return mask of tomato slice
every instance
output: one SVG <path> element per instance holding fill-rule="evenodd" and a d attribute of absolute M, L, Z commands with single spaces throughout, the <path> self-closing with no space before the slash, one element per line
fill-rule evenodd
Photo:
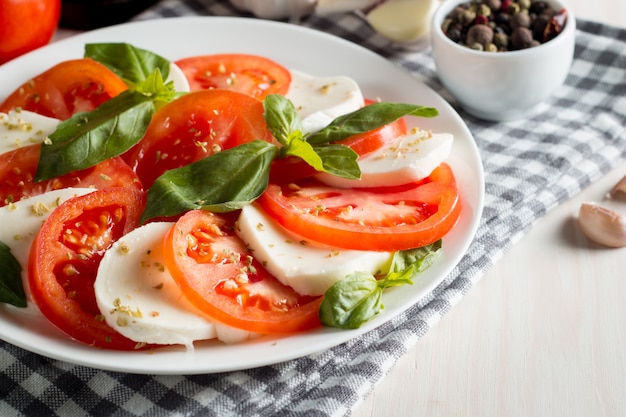
<path fill-rule="evenodd" d="M 41 144 L 36 144 L 19 148 L 0 155 L 0 207 L 23 198 L 42 194 L 48 191 L 64 188 L 75 187 L 100 189 L 109 187 L 132 186 L 141 189 L 141 184 L 137 176 L 127 164 L 119 157 L 107 160 L 93 167 L 73 172 L 57 178 L 34 183 L 33 179 L 36 173 L 39 159 Z"/>
<path fill-rule="evenodd" d="M 400 119 L 376 129 L 349 137 L 336 143 L 350 147 L 361 157 L 365 156 L 392 142 L 401 136 L 407 133 L 408 129 L 405 118 Z M 312 176 L 318 173 L 315 169 L 299 158 L 295 157 L 287 157 L 273 161 L 270 176 L 272 182 L 282 183 L 295 181 Z M 366 105 L 374 103 L 375 101 L 366 99 Z"/>
<path fill-rule="evenodd" d="M 286 334 L 306 330 L 320 326 L 318 313 L 321 297 L 313 297 L 301 296 L 292 289 L 283 285 L 267 272 L 259 262 L 253 259 L 245 245 L 234 232 L 234 219 L 201 210 L 193 210 L 182 216 L 172 228 L 164 240 L 164 253 L 166 265 L 190 302 L 213 318 L 228 325 L 250 331 L 268 334 Z"/>
<path fill-rule="evenodd" d="M 226 90 L 204 90 L 188 94 L 167 104 L 155 113 L 142 140 L 122 156 L 135 171 L 146 189 L 150 187 L 156 178 L 166 171 L 186 165 L 210 155 L 217 151 L 228 148 L 257 139 L 271 142 L 274 138 L 265 125 L 262 102 L 243 94 Z"/>
<path fill-rule="evenodd" d="M 45 317 L 53 324 L 76 340 L 98 347 L 121 350 L 132 350 L 140 347 L 108 326 L 97 306 L 93 285 L 95 281 L 98 266 L 106 250 L 119 238 L 137 226 L 144 203 L 144 193 L 134 187 L 116 187 L 99 190 L 67 200 L 52 211 L 33 241 L 29 258 L 29 282 L 33 299 Z"/>
<path fill-rule="evenodd" d="M 189 83 L 191 91 L 210 89 L 226 89 L 243 93 L 259 99 L 263 98 L 269 94 L 287 94 L 291 80 L 291 74 L 288 69 L 270 59 L 260 56 L 244 54 L 212 54 L 185 58 L 175 62 L 181 68 Z"/>
<path fill-rule="evenodd" d="M 49 117 L 53 117 L 64 120 L 79 112 L 95 110 L 99 105 L 127 89 L 123 80 L 105 66 L 89 58 L 84 58 L 61 62 L 20 86 L 0 104 L 0 112 L 5 112 L 18 108 L 35 112 Z"/>
<path fill-rule="evenodd" d="M 292 232 L 306 239 L 346 249 L 381 251 L 395 251 L 420 247 L 434 242 L 441 238 L 454 226 L 461 212 L 461 205 L 454 175 L 450 167 L 444 163 L 434 170 L 430 176 L 421 181 L 403 186 L 373 189 L 343 189 L 330 187 L 310 179 L 288 184 L 271 184 L 259 200 L 262 207 L 281 225 Z"/>

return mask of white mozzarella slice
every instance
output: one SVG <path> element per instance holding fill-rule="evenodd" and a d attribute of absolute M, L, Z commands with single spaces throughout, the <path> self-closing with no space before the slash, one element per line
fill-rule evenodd
<path fill-rule="evenodd" d="M 169 75 L 166 82 L 173 81 L 175 91 L 180 92 L 190 92 L 190 87 L 188 81 L 180 67 L 174 63 L 170 63 L 170 70 Z"/>
<path fill-rule="evenodd" d="M 333 120 L 339 116 L 360 109 L 364 104 L 364 99 L 359 86 L 353 79 L 346 76 L 339 76 L 317 77 L 295 70 L 291 70 L 292 80 L 286 97 L 292 101 L 302 121 L 303 133 L 315 132 L 325 127 Z"/>
<path fill-rule="evenodd" d="M 349 274 L 358 271 L 374 273 L 386 272 L 390 265 L 392 254 L 385 252 L 379 252 L 344 250 L 312 243 L 305 243 L 278 225 L 256 204 L 243 207 L 238 222 L 237 233 L 240 237 L 250 248 L 254 257 L 264 265 L 269 272 L 285 285 L 292 287 L 295 291 L 303 295 L 317 296 L 324 294 L 329 287 Z"/>
<path fill-rule="evenodd" d="M 56 130 L 59 120 L 54 118 L 43 116 L 33 112 L 22 110 L 17 111 L 12 110 L 7 113 L 0 113 L 0 154 L 2 154 L 24 146 L 41 143 L 51 134 Z"/>
<path fill-rule="evenodd" d="M 184 296 L 181 290 L 165 267 L 162 249 L 163 239 L 174 223 L 169 222 L 155 222 L 141 226 L 118 240 L 105 254 L 99 267 L 94 287 L 98 306 L 108 324 L 129 339 L 139 342 L 159 344 L 181 344 L 192 350 L 194 341 L 216 338 L 228 343 L 243 341 L 251 336 L 250 332 L 219 324 L 195 308 Z"/>
<path fill-rule="evenodd" d="M 420 180 L 426 177 L 449 156 L 453 142 L 453 136 L 448 133 L 433 134 L 422 130 L 415 130 L 406 135 L 401 136 L 398 140 L 371 153 L 358 160 L 361 171 L 361 180 L 346 179 L 325 173 L 315 175 L 322 182 L 331 186 L 343 188 L 392 186 L 401 185 Z"/>
<path fill-rule="evenodd" d="M 21 275 L 27 300 L 27 306 L 24 312 L 38 313 L 38 309 L 33 301 L 28 283 L 27 264 L 31 245 L 35 237 L 52 210 L 65 201 L 72 197 L 89 193 L 94 190 L 89 188 L 68 188 L 48 192 L 40 195 L 23 199 L 0 208 L 0 240 L 8 246 L 12 254 L 22 267 Z"/>

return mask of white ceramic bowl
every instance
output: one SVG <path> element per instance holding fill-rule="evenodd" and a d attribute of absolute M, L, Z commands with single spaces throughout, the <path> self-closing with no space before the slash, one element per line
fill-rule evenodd
<path fill-rule="evenodd" d="M 562 85 L 568 74 L 573 58 L 575 42 L 575 17 L 570 7 L 561 0 L 548 0 L 548 4 L 555 10 L 565 9 L 567 13 L 567 21 L 561 33 L 551 40 L 538 46 L 522 50 L 502 52 L 487 52 L 474 50 L 451 41 L 443 32 L 441 26 L 445 18 L 457 5 L 471 1 L 469 0 L 444 0 L 433 15 L 431 35 L 433 56 L 438 76 L 442 83 L 468 113 L 485 120 L 504 121 L 523 118 L 532 114 L 538 105 L 549 97 Z"/>

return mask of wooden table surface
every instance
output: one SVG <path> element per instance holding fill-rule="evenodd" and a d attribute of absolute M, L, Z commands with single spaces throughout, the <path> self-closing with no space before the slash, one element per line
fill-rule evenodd
<path fill-rule="evenodd" d="M 489 271 L 467 295 L 397 363 L 356 410 L 352 417 L 470 416 L 475 417 L 507 416 L 562 416 L 573 417 L 626 416 L 626 249 L 607 249 L 586 241 L 575 221 L 581 201 L 599 201 L 626 172 L 624 164 L 571 200 L 549 213 Z M 578 18 L 626 27 L 626 2 L 622 0 L 568 0 Z"/>

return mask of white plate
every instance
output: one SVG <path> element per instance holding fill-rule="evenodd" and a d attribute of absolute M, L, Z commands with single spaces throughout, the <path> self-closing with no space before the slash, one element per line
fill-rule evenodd
<path fill-rule="evenodd" d="M 452 270 L 467 250 L 477 229 L 483 206 L 484 185 L 482 164 L 472 135 L 460 117 L 440 96 L 403 70 L 368 50 L 328 34 L 289 24 L 264 20 L 222 17 L 193 17 L 144 21 L 105 28 L 68 38 L 21 57 L 0 67 L 0 101 L 23 82 L 62 60 L 81 57 L 85 43 L 98 42 L 128 42 L 173 60 L 192 55 L 225 52 L 255 53 L 267 56 L 288 67 L 319 75 L 349 75 L 359 83 L 366 97 L 434 106 L 441 112 L 435 119 L 415 119 L 421 128 L 454 133 L 455 141 L 449 161 L 455 172 L 462 195 L 464 209 L 459 223 L 444 240 L 444 257 L 427 271 L 413 286 L 389 290 L 385 295 L 385 312 L 358 330 L 350 331 L 327 328 L 288 337 L 266 337 L 236 345 L 226 345 L 213 341 L 198 343 L 194 351 L 188 352 L 181 348 L 165 348 L 150 352 L 121 352 L 96 349 L 74 342 L 54 328 L 43 318 L 27 316 L 9 308 L 0 308 L 0 338 L 10 343 L 45 356 L 91 367 L 125 372 L 155 374 L 198 374 L 247 369 L 294 359 L 340 344 L 379 326 L 410 307 L 437 286 Z"/>

